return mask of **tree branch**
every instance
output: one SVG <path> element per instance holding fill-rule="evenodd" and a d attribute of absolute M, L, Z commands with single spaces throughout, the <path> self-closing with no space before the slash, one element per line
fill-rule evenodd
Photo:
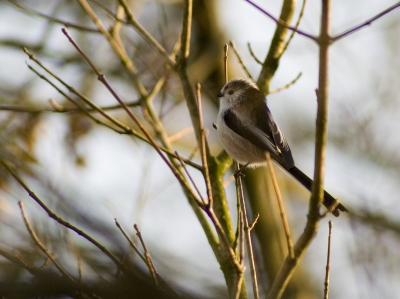
<path fill-rule="evenodd" d="M 352 28 L 347 30 L 344 32 L 333 37 L 332 38 L 332 42 L 335 42 L 363 28 L 372 24 L 372 22 L 373 22 L 387 14 L 399 7 L 400 7 L 400 2 L 398 3 L 397 3 L 387 9 L 383 11 L 377 15 L 358 25 Z"/>
<path fill-rule="evenodd" d="M 280 19 L 278 20 L 274 18 L 267 12 L 256 5 L 250 0 L 245 0 L 263 12 L 268 16 L 273 18 L 277 25 L 268 53 L 262 65 L 261 71 L 257 80 L 257 84 L 261 91 L 265 94 L 269 94 L 270 83 L 279 65 L 280 58 L 285 46 L 285 38 L 287 34 L 288 30 L 287 24 L 291 24 L 292 17 L 295 9 L 296 1 L 294 0 L 284 0 L 281 11 Z M 283 23 L 287 26 L 282 26 Z"/>
<path fill-rule="evenodd" d="M 329 48 L 331 43 L 330 36 L 330 32 L 331 0 L 322 0 L 321 27 L 320 34 L 318 41 L 320 51 L 319 58 L 319 77 L 318 100 L 317 121 L 315 151 L 315 161 L 314 180 L 310 202 L 307 223 L 303 233 L 295 245 L 294 250 L 294 258 L 287 256 L 267 295 L 267 299 L 280 298 L 296 268 L 318 230 L 320 217 L 319 208 L 323 198 L 323 191 L 324 171 L 326 148 L 328 120 L 329 78 L 328 74 L 329 70 Z"/>

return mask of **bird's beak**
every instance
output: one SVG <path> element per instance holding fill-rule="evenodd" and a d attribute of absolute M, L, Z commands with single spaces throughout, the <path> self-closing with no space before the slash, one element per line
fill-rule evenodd
<path fill-rule="evenodd" d="M 217 97 L 220 97 L 218 98 L 223 97 L 223 93 L 221 92 L 220 91 L 217 95 Z"/>

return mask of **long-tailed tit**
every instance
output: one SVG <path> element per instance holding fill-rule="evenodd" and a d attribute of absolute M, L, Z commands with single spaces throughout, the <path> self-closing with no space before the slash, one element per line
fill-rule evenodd
<path fill-rule="evenodd" d="M 284 136 L 275 122 L 267 105 L 265 96 L 251 80 L 245 79 L 233 79 L 226 84 L 218 95 L 220 103 L 219 111 L 217 121 L 217 129 L 219 137 L 225 149 L 230 156 L 241 164 L 253 167 L 261 166 L 266 164 L 266 152 L 269 152 L 272 158 L 276 161 L 303 185 L 311 191 L 313 181 L 299 169 L 295 165 L 290 148 Z M 341 211 L 349 211 L 327 192 L 324 189 L 324 200 L 323 204 L 329 209 L 335 207 L 331 213 L 338 217 Z"/>

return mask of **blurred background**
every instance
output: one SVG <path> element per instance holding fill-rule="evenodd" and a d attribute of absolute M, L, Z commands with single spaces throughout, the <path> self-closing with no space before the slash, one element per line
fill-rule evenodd
<path fill-rule="evenodd" d="M 201 228 L 180 187 L 170 171 L 152 148 L 140 140 L 114 131 L 95 123 L 76 109 L 67 99 L 29 69 L 28 65 L 45 74 L 21 49 L 25 46 L 46 66 L 66 82 L 126 125 L 135 126 L 123 110 L 114 107 L 117 103 L 61 31 L 67 22 L 78 26 L 68 26 L 69 32 L 109 81 L 124 101 L 138 104 L 132 108 L 145 124 L 148 120 L 140 104 L 138 88 L 105 39 L 79 4 L 74 1 L 12 1 L 0 0 L 0 157 L 17 172 L 39 197 L 58 215 L 93 236 L 121 259 L 132 261 L 140 277 L 147 277 L 147 270 L 114 224 L 115 217 L 133 239 L 137 240 L 132 224 L 138 224 L 160 276 L 185 296 L 203 298 L 228 298 L 224 277 Z M 400 86 L 400 10 L 395 10 L 365 28 L 335 43 L 331 48 L 330 73 L 329 136 L 326 163 L 325 189 L 340 199 L 352 213 L 336 218 L 329 216 L 321 222 L 320 230 L 285 293 L 283 298 L 321 298 L 323 292 L 329 220 L 333 220 L 330 293 L 331 298 L 400 298 L 400 219 L 400 168 Z M 17 201 L 25 203 L 27 214 L 39 238 L 67 270 L 87 284 L 113 290 L 117 268 L 103 253 L 78 235 L 60 226 L 39 207 L 4 169 L 0 168 L 0 293 L 7 298 L 29 298 L 42 284 L 60 275 L 33 242 L 24 224 Z M 223 85 L 223 45 L 232 40 L 255 81 L 261 68 L 250 54 L 247 43 L 261 60 L 265 59 L 276 24 L 243 0 L 195 0 L 193 8 L 193 25 L 188 73 L 193 83 L 202 82 L 203 111 L 212 155 L 218 155 L 222 148 L 212 124 L 216 119 L 218 105 L 216 95 Z M 291 87 L 268 96 L 268 104 L 291 147 L 297 166 L 309 175 L 313 176 L 316 105 L 315 90 L 318 84 L 318 46 L 309 39 L 296 35 L 281 60 L 270 89 L 281 88 L 302 73 L 300 79 Z M 165 84 L 152 102 L 175 149 L 185 158 L 194 153 L 193 161 L 200 164 L 195 138 L 178 75 L 168 69 L 164 61 L 130 26 L 121 25 L 120 36 L 145 88 L 151 90 L 162 75 L 166 75 Z M 259 212 L 260 218 L 253 233 L 261 295 L 267 291 L 286 254 L 286 248 L 274 194 L 265 168 L 246 171 L 247 194 L 252 218 Z M 181 31 L 182 2 L 134 0 L 128 2 L 136 18 L 170 53 Z M 336 35 L 369 19 L 395 3 L 389 0 L 373 1 L 354 0 L 333 2 L 332 34 Z M 294 240 L 302 233 L 306 221 L 309 193 L 285 173 L 276 169 Z M 300 26 L 302 30 L 315 35 L 319 32 L 320 2 L 307 3 Z M 108 11 L 116 13 L 119 1 L 88 1 L 105 26 L 111 30 L 116 23 Z M 234 54 L 229 51 L 229 78 L 246 76 Z M 256 2 L 275 16 L 279 16 L 282 3 L 270 0 Z M 226 188 L 233 219 L 237 211 L 233 182 Z M 56 275 L 42 276 L 22 266 L 23 261 L 44 273 Z M 202 177 L 198 171 L 189 169 L 204 192 Z M 56 112 L 54 104 L 74 111 Z M 74 96 L 50 76 L 46 76 L 68 94 Z M 48 295 L 57 296 L 64 292 L 54 289 Z M 294 20 L 298 17 L 301 3 L 297 4 Z"/>

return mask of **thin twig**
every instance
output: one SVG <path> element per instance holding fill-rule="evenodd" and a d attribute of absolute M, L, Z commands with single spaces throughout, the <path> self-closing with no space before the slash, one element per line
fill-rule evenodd
<path fill-rule="evenodd" d="M 329 227 L 328 244 L 327 255 L 326 272 L 324 286 L 325 286 L 324 291 L 324 299 L 328 299 L 329 288 L 330 270 L 330 263 L 331 245 L 332 229 L 333 225 L 332 221 L 329 221 Z"/>
<path fill-rule="evenodd" d="M 121 232 L 125 238 L 128 242 L 129 244 L 133 249 L 139 256 L 146 265 L 147 265 L 147 261 L 145 257 L 140 251 L 123 229 L 120 224 L 117 220 L 116 217 L 114 220 L 117 227 Z"/>
<path fill-rule="evenodd" d="M 243 272 L 237 273 L 237 280 L 233 292 L 234 296 L 232 298 L 238 299 L 240 294 L 241 284 L 243 280 L 244 272 L 245 268 L 244 267 L 244 217 L 245 213 L 244 212 L 245 208 L 243 205 L 244 197 L 243 192 L 242 179 L 242 175 L 239 173 L 235 178 L 236 185 L 237 205 L 238 209 L 237 210 L 238 224 L 237 231 L 238 237 L 237 235 L 238 253 L 238 262 L 243 268 Z M 235 171 L 239 171 L 240 167 L 239 163 L 235 161 L 234 166 L 235 164 Z"/>
<path fill-rule="evenodd" d="M 287 243 L 288 253 L 288 255 L 292 258 L 294 258 L 293 242 L 291 238 L 290 229 L 287 218 L 286 213 L 278 183 L 276 178 L 271 159 L 270 155 L 267 151 L 266 156 L 266 158 L 268 166 L 268 168 L 271 178 L 280 210 L 280 214 L 284 230 Z"/>
<path fill-rule="evenodd" d="M 243 265 L 244 265 L 245 243 L 244 234 L 244 218 L 243 216 L 244 214 L 241 208 L 238 211 L 238 235 L 239 259 L 239 263 Z"/>
<path fill-rule="evenodd" d="M 173 143 L 186 136 L 191 133 L 193 133 L 193 127 L 187 127 L 189 128 L 185 128 L 175 134 L 171 136 L 169 136 L 168 141 L 171 143 Z"/>
<path fill-rule="evenodd" d="M 110 45 L 130 74 L 134 75 L 136 77 L 137 70 L 125 49 L 111 34 L 108 30 L 103 24 L 86 0 L 78 0 L 82 7 L 98 28 L 102 34 L 107 40 Z M 142 93 L 143 88 L 139 82 L 135 81 L 135 83 L 140 93 Z M 66 31 L 64 28 L 62 32 Z"/>
<path fill-rule="evenodd" d="M 85 96 L 76 90 L 65 82 L 41 63 L 27 48 L 23 48 L 23 50 L 28 56 L 33 61 L 49 74 L 58 81 L 64 86 L 71 92 L 78 96 L 81 99 L 88 105 L 94 109 L 98 112 L 104 117 L 119 127 L 127 131 L 127 132 L 130 131 L 133 135 L 137 134 L 131 129 L 123 124 L 119 121 L 114 118 L 101 109 L 101 108 L 91 101 Z M 58 92 L 59 90 L 55 85 L 50 83 Z M 65 97 L 69 100 L 70 100 L 70 97 Z M 75 104 L 75 101 L 71 102 Z M 45 78 L 40 77 L 43 79 Z M 28 67 L 30 67 L 29 64 Z"/>
<path fill-rule="evenodd" d="M 281 53 L 285 45 L 286 36 L 289 30 L 286 26 L 281 26 L 277 25 L 275 29 L 266 58 L 264 59 L 261 70 L 258 76 L 256 83 L 260 90 L 262 92 L 267 95 L 269 92 L 271 82 L 277 70 L 280 63 Z M 279 17 L 279 22 L 285 24 L 290 24 L 292 20 L 295 11 L 296 5 L 297 0 L 282 0 L 282 6 L 281 11 Z"/>
<path fill-rule="evenodd" d="M 177 151 L 175 151 L 175 154 L 180 162 L 187 176 L 191 182 L 195 189 L 200 199 L 198 201 L 196 197 L 195 200 L 197 204 L 200 208 L 204 208 L 205 202 L 203 197 L 197 185 L 190 174 L 185 165 L 181 157 Z"/>
<path fill-rule="evenodd" d="M 287 89 L 296 83 L 302 75 L 301 71 L 296 78 L 287 84 L 281 87 L 271 91 L 268 93 L 271 94 L 276 93 L 281 91 L 285 89 Z"/>
<path fill-rule="evenodd" d="M 140 241 L 145 253 L 145 257 L 151 274 L 154 280 L 156 285 L 158 285 L 157 275 L 157 271 L 151 258 L 151 256 L 144 241 L 141 233 L 137 224 L 134 224 L 134 227 L 137 233 L 136 234 L 138 237 Z"/>
<path fill-rule="evenodd" d="M 52 108 L 43 108 L 23 106 L 4 105 L 0 105 L 0 111 L 8 111 L 26 113 L 44 113 L 48 112 L 59 113 L 73 113 L 86 112 L 84 111 L 91 112 L 100 112 L 94 108 L 85 108 L 83 112 L 81 108 L 67 107 L 62 106 L 54 101 L 55 100 L 50 100 L 50 104 L 54 107 Z M 98 108 L 104 111 L 115 110 L 122 109 L 121 105 L 117 104 L 117 105 L 104 106 Z M 128 107 L 136 107 L 141 105 L 139 101 L 132 101 L 126 103 Z"/>
<path fill-rule="evenodd" d="M 252 1 L 250 0 L 244 0 L 256 8 L 267 16 L 271 19 L 278 25 L 288 29 L 308 38 L 312 40 L 317 41 L 317 37 L 316 37 L 301 30 L 297 28 L 290 26 L 286 23 L 281 20 L 276 18 L 271 14 Z"/>
<path fill-rule="evenodd" d="M 249 230 L 251 231 L 253 229 L 257 222 L 260 216 L 259 212 L 258 214 L 257 212 L 256 215 L 253 221 L 249 226 Z"/>
<path fill-rule="evenodd" d="M 125 125 L 115 118 L 105 112 L 102 108 L 98 106 L 82 94 L 69 85 L 56 75 L 43 65 L 28 49 L 24 48 L 24 52 L 28 55 L 28 57 L 41 67 L 44 70 L 58 81 L 70 91 L 76 95 L 92 108 L 84 108 L 75 101 L 60 89 L 52 82 L 28 65 L 29 68 L 34 72 L 42 79 L 49 83 L 52 86 L 61 94 L 66 98 L 76 105 L 82 112 L 86 113 L 91 111 L 100 113 L 104 117 L 111 122 L 123 130 L 123 132 L 119 131 L 89 114 L 87 115 L 91 118 L 97 123 L 106 127 L 120 134 L 127 134 L 132 135 L 136 137 L 149 144 L 152 144 L 146 137 L 140 134 L 131 128 Z M 188 159 L 182 157 L 181 159 L 187 164 L 201 171 L 202 171 L 202 167 L 196 163 Z M 160 146 L 160 149 L 171 157 L 177 158 L 172 150 Z M 129 103 L 126 103 L 126 105 L 132 106 L 133 102 Z M 120 104 L 117 105 L 118 109 L 123 108 Z"/>
<path fill-rule="evenodd" d="M 207 145 L 206 134 L 204 128 L 202 111 L 201 92 L 201 84 L 198 82 L 196 85 L 196 96 L 198 108 L 199 125 L 201 132 L 201 136 L 200 153 L 202 161 L 202 165 L 204 170 L 203 173 L 206 185 L 207 194 L 208 200 L 207 205 L 213 205 L 213 197 L 210 178 L 208 163 L 207 158 Z"/>
<path fill-rule="evenodd" d="M 54 88 L 67 99 L 73 103 L 84 113 L 97 124 L 104 126 L 120 134 L 123 132 L 119 131 L 111 126 L 95 117 L 91 114 L 80 104 L 76 101 L 74 100 L 70 97 L 47 78 L 43 75 L 41 74 L 28 64 L 28 68 L 34 72 L 37 76 L 45 81 L 49 84 Z"/>
<path fill-rule="evenodd" d="M 254 298 L 257 299 L 259 298 L 259 294 L 257 276 L 255 265 L 252 242 L 250 233 L 251 231 L 248 220 L 247 211 L 243 190 L 242 181 L 240 174 L 236 177 L 237 193 L 240 214 L 239 212 L 238 218 L 241 214 L 243 225 L 244 226 L 237 228 L 243 231 L 246 242 L 246 246 L 250 268 L 250 272 L 252 280 L 252 283 Z M 239 169 L 239 165 L 236 161 L 236 169 L 240 170 Z"/>
<path fill-rule="evenodd" d="M 149 140 L 131 128 L 125 125 L 118 120 L 113 117 L 105 112 L 102 108 L 98 106 L 91 101 L 85 96 L 74 89 L 74 88 L 67 84 L 38 61 L 36 57 L 32 54 L 25 48 L 24 49 L 25 53 L 43 69 L 56 79 L 62 84 L 70 91 L 75 94 L 79 97 L 87 104 L 93 108 L 84 108 L 70 97 L 53 83 L 44 76 L 39 73 L 29 65 L 28 66 L 32 71 L 36 73 L 39 77 L 47 82 L 57 90 L 61 94 L 66 98 L 76 105 L 82 112 L 88 114 L 89 117 L 97 123 L 106 127 L 120 134 L 127 134 L 132 135 L 136 137 L 149 144 L 151 144 Z M 88 111 L 99 112 L 103 116 L 123 130 L 123 132 L 119 131 L 98 119 L 87 113 Z M 202 167 L 196 163 L 188 159 L 182 157 L 181 159 L 187 164 L 201 171 L 202 171 Z M 160 150 L 172 157 L 177 158 L 172 150 L 160 146 Z M 120 104 L 117 108 L 123 108 Z M 133 105 L 132 101 L 130 104 Z M 128 105 L 129 103 L 125 104 Z"/>
<path fill-rule="evenodd" d="M 24 48 L 24 52 L 28 55 L 28 57 L 41 67 L 44 70 L 68 89 L 68 90 L 76 95 L 92 108 L 84 108 L 84 109 L 58 88 L 56 85 L 46 78 L 38 73 L 28 65 L 29 68 L 36 73 L 39 77 L 43 79 L 56 89 L 56 90 L 64 96 L 84 112 L 89 111 L 98 112 L 104 117 L 111 122 L 123 130 L 124 132 L 118 131 L 110 127 L 105 123 L 95 119 L 95 122 L 108 127 L 120 134 L 122 133 L 132 135 L 150 144 L 152 143 L 146 138 L 131 128 L 125 125 L 115 118 L 105 112 L 102 108 L 98 106 L 82 94 L 69 85 L 43 65 L 28 49 Z M 202 167 L 189 159 L 182 158 L 185 163 L 199 170 L 202 170 Z M 160 149 L 171 157 L 176 157 L 173 151 L 164 147 L 160 147 Z M 131 107 L 136 106 L 135 102 L 126 103 L 127 106 Z M 110 106 L 110 109 L 114 107 L 119 109 L 121 108 L 126 109 L 119 104 L 115 106 Z M 155 86 L 149 97 L 155 92 L 156 87 Z"/>
<path fill-rule="evenodd" d="M 171 143 L 172 142 L 171 137 L 169 137 L 165 129 L 160 117 L 157 113 L 155 108 L 153 104 L 153 100 L 163 87 L 170 72 L 171 67 L 167 64 L 163 73 L 157 81 L 155 85 L 147 95 L 142 95 L 143 99 L 144 111 L 143 110 L 145 117 L 148 113 L 149 122 L 152 127 L 160 140 L 160 141 L 163 146 L 173 152 L 173 150 Z M 175 57 L 178 52 L 180 48 L 180 40 L 178 40 L 174 47 L 172 52 L 170 56 Z M 171 159 L 171 163 L 180 170 L 174 159 Z"/>
<path fill-rule="evenodd" d="M 183 0 L 184 4 L 183 13 L 184 11 L 181 38 L 181 49 L 179 57 L 179 64 L 181 67 L 185 65 L 190 52 L 190 42 L 192 25 L 192 13 L 193 5 L 192 0 Z"/>
<path fill-rule="evenodd" d="M 22 5 L 11 0 L 6 0 L 10 3 L 14 5 L 23 11 L 24 11 L 30 14 L 36 15 L 45 19 L 51 22 L 62 24 L 66 27 L 71 28 L 78 29 L 79 31 L 83 31 L 97 33 L 102 33 L 96 28 L 91 28 L 72 23 L 67 21 L 52 17 L 35 10 Z"/>
<path fill-rule="evenodd" d="M 229 82 L 228 81 L 228 48 L 229 50 L 228 44 L 225 44 L 224 47 L 224 54 L 223 58 L 224 68 L 224 75 L 225 83 Z"/>
<path fill-rule="evenodd" d="M 120 5 L 121 4 L 125 11 L 127 19 L 128 24 L 132 25 L 141 36 L 147 41 L 149 45 L 151 45 L 172 68 L 175 68 L 176 64 L 175 60 L 172 59 L 161 45 L 155 40 L 153 36 L 146 31 L 135 19 L 126 2 L 126 0 L 119 0 Z"/>
<path fill-rule="evenodd" d="M 249 51 L 254 60 L 259 64 L 262 65 L 262 61 L 257 57 L 251 46 L 250 42 L 247 43 L 248 49 Z"/>
<path fill-rule="evenodd" d="M 52 261 L 55 266 L 63 276 L 64 276 L 70 281 L 74 283 L 78 282 L 58 263 L 58 262 L 53 255 L 39 239 L 30 223 L 24 208 L 24 205 L 22 201 L 18 202 L 20 208 L 23 219 L 26 227 L 30 235 L 36 244 L 45 255 Z"/>
<path fill-rule="evenodd" d="M 295 26 L 293 27 L 297 30 L 299 26 L 304 13 L 306 2 L 306 0 L 303 0 L 303 1 L 299 16 Z M 287 49 L 289 45 L 293 38 L 296 31 L 293 30 L 283 49 L 281 53 L 280 54 L 281 57 Z"/>
<path fill-rule="evenodd" d="M 49 208 L 47 206 L 26 184 L 0 157 L 0 163 L 8 172 L 38 205 L 47 213 L 49 217 L 53 219 L 60 224 L 69 229 L 73 231 L 87 240 L 100 250 L 111 259 L 122 272 L 129 274 L 129 271 L 122 262 L 118 260 L 118 258 L 111 253 L 108 249 L 89 235 L 75 226 L 66 221 L 60 217 Z"/>
<path fill-rule="evenodd" d="M 335 42 L 341 39 L 342 38 L 347 36 L 363 28 L 372 24 L 372 22 L 373 22 L 380 18 L 399 7 L 400 7 L 400 2 L 397 3 L 386 9 L 377 15 L 358 25 L 346 31 L 331 38 L 332 42 Z"/>
<path fill-rule="evenodd" d="M 68 33 L 66 29 L 63 28 L 62 31 L 66 35 L 68 39 L 87 62 L 91 67 L 98 77 L 98 80 L 104 84 L 104 85 L 118 102 L 123 108 L 129 116 L 136 124 L 156 151 L 161 158 L 167 165 L 178 180 L 180 182 L 181 186 L 185 188 L 192 197 L 195 198 L 196 196 L 195 194 L 188 184 L 186 180 L 182 176 L 182 175 L 172 163 L 167 159 L 154 139 L 147 130 L 133 113 L 122 99 L 118 95 L 108 82 L 104 74 L 101 74 L 89 58 L 81 49 Z"/>
<path fill-rule="evenodd" d="M 108 14 L 114 18 L 117 22 L 121 23 L 123 22 L 119 17 L 118 19 L 118 14 L 116 14 L 108 8 L 102 3 L 96 0 L 89 0 L 94 3 L 99 7 L 102 9 Z"/>
<path fill-rule="evenodd" d="M 237 58 L 244 71 L 246 74 L 246 76 L 252 80 L 254 80 L 253 79 L 249 71 L 245 65 L 240 55 L 237 50 L 235 45 L 233 41 L 231 40 L 229 43 Z"/>

